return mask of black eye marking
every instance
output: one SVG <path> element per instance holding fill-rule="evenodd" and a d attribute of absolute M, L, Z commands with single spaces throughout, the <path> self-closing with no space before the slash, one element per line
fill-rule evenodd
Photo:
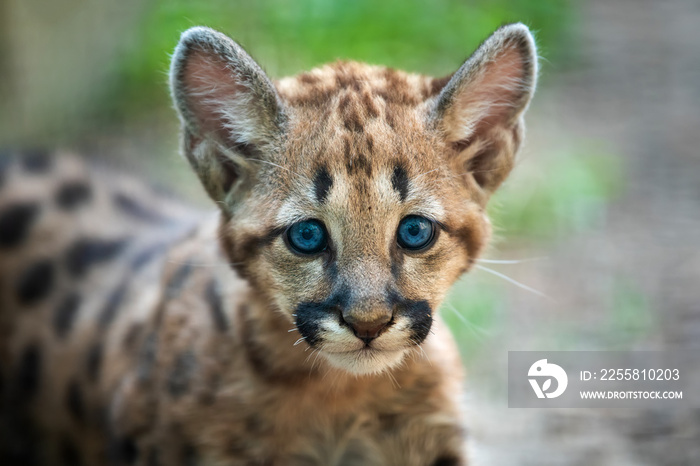
<path fill-rule="evenodd" d="M 393 172 L 391 180 L 394 190 L 398 192 L 400 197 L 400 201 L 404 202 L 408 196 L 409 182 L 407 173 L 404 167 L 400 165 L 396 165 Z"/>
<path fill-rule="evenodd" d="M 333 184 L 333 180 L 325 165 L 318 170 L 314 179 L 314 183 L 315 195 L 317 202 L 321 204 L 325 202 L 331 188 Z"/>

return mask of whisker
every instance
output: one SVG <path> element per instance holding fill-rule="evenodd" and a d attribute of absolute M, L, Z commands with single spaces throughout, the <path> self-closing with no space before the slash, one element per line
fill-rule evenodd
<path fill-rule="evenodd" d="M 397 380 L 393 375 L 390 370 L 385 371 L 385 372 L 388 376 L 392 382 L 392 386 L 397 389 L 401 389 L 401 385 L 399 384 Z"/>
<path fill-rule="evenodd" d="M 484 340 L 482 339 L 485 337 L 491 334 L 488 331 L 481 327 L 470 321 L 463 315 L 450 303 L 446 302 L 445 304 L 446 308 L 453 312 L 469 331 L 478 339 Z"/>
<path fill-rule="evenodd" d="M 296 346 L 302 342 L 305 341 L 305 337 L 302 337 L 298 339 L 293 345 L 294 346 Z"/>
<path fill-rule="evenodd" d="M 533 288 L 519 282 L 509 277 L 504 274 L 484 266 L 476 264 L 475 268 L 485 271 L 501 278 L 521 288 L 541 297 L 555 302 L 555 300 L 547 295 Z"/>
<path fill-rule="evenodd" d="M 183 265 L 188 264 L 194 267 L 228 267 L 237 265 L 241 265 L 244 263 L 230 263 L 226 262 L 220 263 L 200 263 L 187 261 L 183 261 L 169 260 L 169 259 L 165 261 L 172 264 Z"/>
<path fill-rule="evenodd" d="M 479 262 L 495 264 L 518 264 L 522 263 L 548 259 L 548 257 L 544 256 L 542 257 L 538 257 L 530 258 L 515 260 L 505 260 L 483 259 L 476 259 L 476 262 Z"/>
<path fill-rule="evenodd" d="M 437 169 L 430 170 L 426 172 L 420 174 L 414 177 L 414 180 L 416 180 L 422 177 L 423 176 L 436 171 L 440 170 L 440 168 L 435 168 Z"/>

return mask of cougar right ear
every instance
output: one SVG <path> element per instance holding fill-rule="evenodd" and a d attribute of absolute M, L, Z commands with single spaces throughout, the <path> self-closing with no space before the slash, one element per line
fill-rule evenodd
<path fill-rule="evenodd" d="M 208 28 L 194 27 L 183 33 L 173 55 L 170 73 L 171 94 L 182 124 L 184 153 L 203 183 L 206 190 L 215 201 L 224 201 L 241 179 L 251 174 L 252 164 L 245 159 L 262 158 L 283 132 L 286 119 L 283 105 L 271 81 L 257 63 L 235 42 L 223 34 Z"/>
<path fill-rule="evenodd" d="M 430 116 L 456 153 L 453 159 L 457 172 L 461 174 L 468 173 L 488 197 L 502 182 L 512 168 L 523 134 L 523 115 L 527 108 L 535 89 L 537 73 L 537 59 L 534 39 L 527 27 L 521 24 L 510 24 L 500 28 L 489 37 L 460 68 L 452 77 L 435 101 Z"/>

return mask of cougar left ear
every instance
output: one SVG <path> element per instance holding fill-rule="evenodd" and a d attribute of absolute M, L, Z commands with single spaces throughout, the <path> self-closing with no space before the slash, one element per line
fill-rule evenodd
<path fill-rule="evenodd" d="M 253 175 L 253 166 L 245 159 L 262 157 L 275 143 L 283 132 L 286 120 L 284 107 L 271 81 L 257 63 L 236 43 L 225 35 L 209 28 L 195 27 L 184 32 L 174 52 L 170 73 L 171 94 L 182 123 L 183 141 L 183 151 L 211 197 L 216 201 L 223 201 L 242 180 Z"/>
<path fill-rule="evenodd" d="M 459 69 L 441 91 L 430 110 L 430 119 L 439 128 L 454 152 L 453 161 L 455 170 L 474 180 L 488 196 L 501 184 L 512 168 L 524 129 L 522 117 L 531 99 L 536 84 L 537 60 L 534 39 L 526 26 L 519 23 L 503 26 L 493 33 Z"/>

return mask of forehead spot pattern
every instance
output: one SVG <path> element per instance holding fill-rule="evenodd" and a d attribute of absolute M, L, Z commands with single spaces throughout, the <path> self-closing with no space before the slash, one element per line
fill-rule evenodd
<path fill-rule="evenodd" d="M 319 204 L 323 204 L 326 200 L 328 196 L 330 190 L 333 184 L 333 179 L 328 171 L 327 167 L 324 165 L 318 170 L 314 179 L 314 184 L 315 198 Z"/>
<path fill-rule="evenodd" d="M 391 181 L 393 189 L 398 193 L 400 198 L 401 202 L 405 202 L 408 195 L 409 187 L 409 182 L 408 175 L 405 168 L 401 164 L 397 164 L 394 168 L 392 175 Z"/>

